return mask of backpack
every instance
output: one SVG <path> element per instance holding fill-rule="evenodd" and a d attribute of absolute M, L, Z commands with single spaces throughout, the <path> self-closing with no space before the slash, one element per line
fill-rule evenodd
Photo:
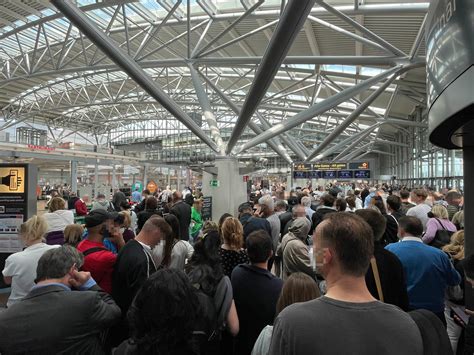
<path fill-rule="evenodd" d="M 450 243 L 451 237 L 454 232 L 450 231 L 446 229 L 438 218 L 435 218 L 442 229 L 438 229 L 436 232 L 435 236 L 431 242 L 428 244 L 430 245 L 439 249 L 440 249 L 444 246 Z"/>

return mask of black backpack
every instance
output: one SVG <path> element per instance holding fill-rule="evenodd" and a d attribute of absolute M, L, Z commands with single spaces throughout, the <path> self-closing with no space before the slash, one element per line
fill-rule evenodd
<path fill-rule="evenodd" d="M 438 229 L 436 232 L 435 236 L 431 242 L 428 244 L 439 249 L 450 243 L 451 237 L 454 232 L 450 231 L 446 229 L 438 218 L 435 218 L 442 229 Z"/>

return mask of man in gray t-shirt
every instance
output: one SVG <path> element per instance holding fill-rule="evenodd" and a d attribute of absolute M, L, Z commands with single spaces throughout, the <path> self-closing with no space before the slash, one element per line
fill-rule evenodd
<path fill-rule="evenodd" d="M 273 355 L 340 354 L 363 355 L 394 355 L 402 354 L 419 355 L 423 354 L 422 338 L 417 326 L 410 316 L 395 306 L 382 303 L 372 297 L 365 283 L 365 275 L 373 253 L 372 230 L 359 216 L 347 212 L 328 215 L 317 228 L 313 236 L 315 260 L 318 271 L 325 277 L 327 284 L 327 295 L 312 301 L 292 305 L 283 310 L 276 319 L 269 353 Z"/>

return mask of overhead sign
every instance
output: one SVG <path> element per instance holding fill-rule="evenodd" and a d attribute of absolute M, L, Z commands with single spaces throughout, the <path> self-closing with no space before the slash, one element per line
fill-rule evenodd
<path fill-rule="evenodd" d="M 25 167 L 15 166 L 8 167 L 0 167 L 0 193 L 9 194 L 23 194 L 25 191 Z"/>
<path fill-rule="evenodd" d="M 210 180 L 210 187 L 219 187 L 220 185 L 219 180 Z"/>
<path fill-rule="evenodd" d="M 347 169 L 347 163 L 339 163 L 335 162 L 337 163 L 317 163 L 313 164 L 313 169 L 311 170 L 336 170 Z"/>
<path fill-rule="evenodd" d="M 351 170 L 342 170 L 337 172 L 337 178 L 342 179 L 350 179 L 354 177 L 354 172 Z"/>
<path fill-rule="evenodd" d="M 352 162 L 350 163 L 349 164 L 349 169 L 351 170 L 368 169 L 369 169 L 369 162 Z"/>
<path fill-rule="evenodd" d="M 368 170 L 358 170 L 354 171 L 354 176 L 355 178 L 368 179 L 370 178 L 370 171 Z"/>
<path fill-rule="evenodd" d="M 302 164 L 295 164 L 294 169 L 294 171 L 308 171 L 313 170 L 313 164 L 306 164 L 300 163 Z"/>
<path fill-rule="evenodd" d="M 54 151 L 55 149 L 55 147 L 47 146 L 38 145 L 28 144 L 28 148 L 32 150 L 49 151 Z"/>

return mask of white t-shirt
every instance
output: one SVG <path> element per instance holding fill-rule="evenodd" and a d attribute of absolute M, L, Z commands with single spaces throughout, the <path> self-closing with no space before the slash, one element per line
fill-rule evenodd
<path fill-rule="evenodd" d="M 427 223 L 429 219 L 428 215 L 426 214 L 431 211 L 431 207 L 427 204 L 425 203 L 421 203 L 409 209 L 406 214 L 408 216 L 413 216 L 419 218 L 422 223 L 423 227 L 423 231 L 426 231 Z"/>
<path fill-rule="evenodd" d="M 74 215 L 72 210 L 58 210 L 51 213 L 46 213 L 42 216 L 47 220 L 48 228 L 47 233 L 55 231 L 63 231 L 67 225 L 74 224 Z"/>
<path fill-rule="evenodd" d="M 7 302 L 7 307 L 22 300 L 30 291 L 35 284 L 34 281 L 36 277 L 36 270 L 39 258 L 47 251 L 59 247 L 59 245 L 48 245 L 44 243 L 38 243 L 28 247 L 23 251 L 12 254 L 6 259 L 5 266 L 2 272 L 4 277 L 12 277 L 11 292 L 10 296 Z"/>

